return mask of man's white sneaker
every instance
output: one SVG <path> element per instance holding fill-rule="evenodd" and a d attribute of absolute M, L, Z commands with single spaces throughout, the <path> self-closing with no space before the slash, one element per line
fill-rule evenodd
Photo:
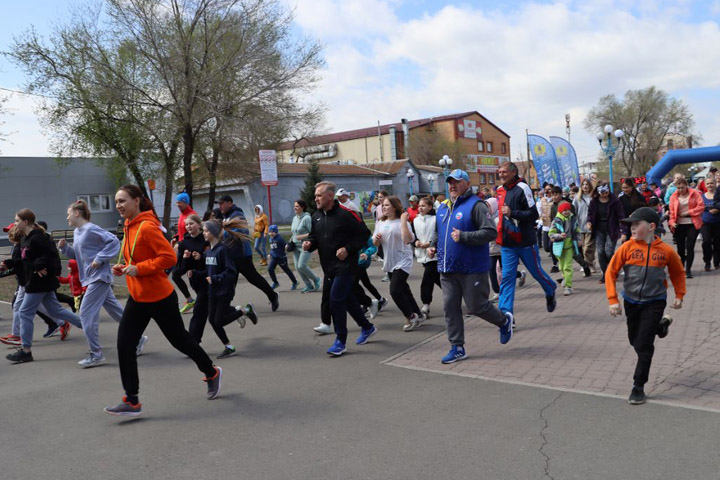
<path fill-rule="evenodd" d="M 374 319 L 377 315 L 379 311 L 379 302 L 377 299 L 373 299 L 372 298 L 370 308 L 369 306 L 370 319 Z"/>
<path fill-rule="evenodd" d="M 334 331 L 331 326 L 332 325 L 327 325 L 323 323 L 321 323 L 321 324 L 315 327 L 314 326 L 314 331 L 322 335 L 329 334 L 333 333 Z"/>

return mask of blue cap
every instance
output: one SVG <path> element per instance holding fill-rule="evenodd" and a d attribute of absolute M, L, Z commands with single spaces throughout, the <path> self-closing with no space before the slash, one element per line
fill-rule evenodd
<path fill-rule="evenodd" d="M 464 180 L 469 182 L 470 181 L 468 173 L 460 169 L 455 169 L 450 173 L 446 179 L 446 182 L 450 180 L 450 178 L 457 180 Z"/>
<path fill-rule="evenodd" d="M 176 200 L 178 202 L 190 203 L 190 198 L 188 194 L 184 192 L 177 195 Z"/>
<path fill-rule="evenodd" d="M 268 230 L 269 232 L 278 233 L 278 226 L 276 225 L 270 225 L 268 228 Z"/>

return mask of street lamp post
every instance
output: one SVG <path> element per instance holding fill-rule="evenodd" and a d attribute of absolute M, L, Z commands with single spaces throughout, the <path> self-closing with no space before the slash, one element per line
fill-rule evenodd
<path fill-rule="evenodd" d="M 611 193 L 614 193 L 613 182 L 613 165 L 612 160 L 613 156 L 616 151 L 621 138 L 624 136 L 624 132 L 620 129 L 618 129 L 613 132 L 613 126 L 609 124 L 604 127 L 604 132 L 599 132 L 597 136 L 600 146 L 603 151 L 607 156 L 609 161 L 609 180 Z M 613 143 L 613 135 L 616 139 L 615 145 Z M 603 145 L 603 140 L 605 140 L 605 145 Z"/>
<path fill-rule="evenodd" d="M 445 197 L 449 199 L 449 192 L 447 183 L 447 179 L 449 175 L 453 161 L 448 155 L 444 155 L 439 161 L 440 166 L 443 168 L 443 175 L 445 179 Z"/>
<path fill-rule="evenodd" d="M 427 180 L 429 184 L 430 188 L 430 192 L 434 197 L 434 183 L 436 179 L 436 177 L 434 174 L 430 174 L 427 176 Z"/>
<path fill-rule="evenodd" d="M 413 194 L 413 182 L 415 174 L 413 170 L 409 169 L 408 168 L 407 174 L 410 196 L 414 195 Z"/>

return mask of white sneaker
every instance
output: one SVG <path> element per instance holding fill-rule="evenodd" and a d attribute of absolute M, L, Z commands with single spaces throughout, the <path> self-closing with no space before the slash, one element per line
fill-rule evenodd
<path fill-rule="evenodd" d="M 314 331 L 322 335 L 329 334 L 333 333 L 334 331 L 331 326 L 332 325 L 327 325 L 323 323 L 321 323 L 321 324 L 315 327 L 314 326 Z"/>
<path fill-rule="evenodd" d="M 489 299 L 489 300 L 491 303 L 495 303 L 499 301 L 499 294 L 495 293 L 493 293 L 493 294 Z"/>
<path fill-rule="evenodd" d="M 146 344 L 148 340 L 148 337 L 143 335 L 138 343 L 137 347 L 136 348 L 136 356 L 140 356 L 141 355 Z"/>
<path fill-rule="evenodd" d="M 519 287 L 523 287 L 525 285 L 527 276 L 527 272 L 525 270 L 521 270 L 520 275 L 521 275 L 519 279 L 518 280 L 518 285 Z"/>
<path fill-rule="evenodd" d="M 430 305 L 428 304 L 424 304 L 421 309 L 421 312 L 426 318 L 429 317 L 430 309 Z"/>
<path fill-rule="evenodd" d="M 236 306 L 235 309 L 239 312 L 243 312 L 243 316 L 239 317 L 236 321 L 240 326 L 240 328 L 244 328 L 246 324 L 245 313 L 242 307 L 240 306 Z"/>
<path fill-rule="evenodd" d="M 77 363 L 84 368 L 89 368 L 105 364 L 105 357 L 101 354 L 97 356 L 90 352 L 87 357 Z"/>
<path fill-rule="evenodd" d="M 382 278 L 381 282 L 389 282 L 390 280 L 389 274 L 386 273 L 384 277 Z"/>
<path fill-rule="evenodd" d="M 572 295 L 572 288 L 565 288 L 564 291 L 564 296 L 568 296 Z"/>
<path fill-rule="evenodd" d="M 379 301 L 376 299 L 372 299 L 370 307 L 369 306 L 370 319 L 374 319 L 378 314 L 379 310 Z"/>
<path fill-rule="evenodd" d="M 408 319 L 409 323 L 403 326 L 403 331 L 408 332 L 413 330 L 418 327 L 422 324 L 423 319 L 416 314 L 414 314 Z"/>

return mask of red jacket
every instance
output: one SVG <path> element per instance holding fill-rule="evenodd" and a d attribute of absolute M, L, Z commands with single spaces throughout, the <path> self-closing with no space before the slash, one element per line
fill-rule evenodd
<path fill-rule="evenodd" d="M 190 215 L 197 214 L 189 205 L 185 210 L 180 212 L 180 215 L 178 219 L 178 235 L 176 239 L 178 241 L 182 241 L 186 232 L 186 228 L 185 223 L 186 220 Z"/>
<path fill-rule="evenodd" d="M 705 205 L 701 194 L 696 190 L 690 189 L 688 190 L 689 196 L 688 204 L 690 216 L 696 229 L 700 229 L 703 223 L 702 218 L 702 214 L 705 209 Z M 669 219 L 668 224 L 671 228 L 677 226 L 679 203 L 678 194 L 676 190 L 670 198 L 669 209 Z"/>
<path fill-rule="evenodd" d="M 82 286 L 79 277 L 79 273 L 78 266 L 76 260 L 72 259 L 68 261 L 69 274 L 65 277 L 58 277 L 59 282 L 62 284 L 69 284 L 73 296 L 81 296 L 85 292 L 86 288 Z"/>

